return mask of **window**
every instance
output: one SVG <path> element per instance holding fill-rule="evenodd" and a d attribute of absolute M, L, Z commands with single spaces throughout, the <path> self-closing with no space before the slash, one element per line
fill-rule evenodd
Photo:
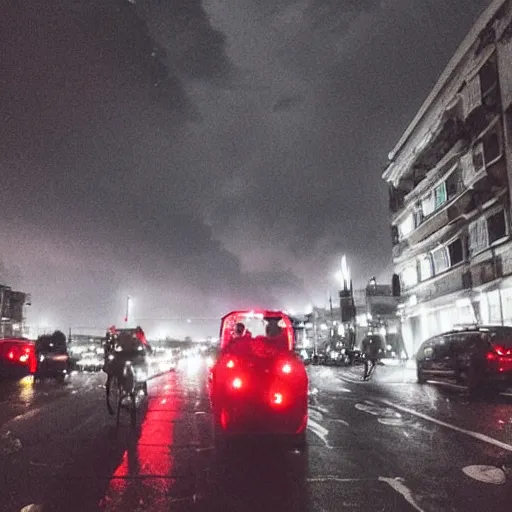
<path fill-rule="evenodd" d="M 484 153 L 483 144 L 484 143 L 479 143 L 474 147 L 473 152 L 473 160 L 474 172 L 477 173 L 485 169 Z"/>
<path fill-rule="evenodd" d="M 462 169 L 458 165 L 447 179 L 446 184 L 447 198 L 450 199 L 454 197 L 459 193 L 462 188 Z"/>
<path fill-rule="evenodd" d="M 414 223 L 415 227 L 418 227 L 423 221 L 423 213 L 421 205 L 421 203 L 420 203 L 416 205 L 414 212 Z"/>
<path fill-rule="evenodd" d="M 477 74 L 468 82 L 462 91 L 463 100 L 464 120 L 476 109 L 481 106 L 482 102 L 482 98 L 480 76 Z"/>
<path fill-rule="evenodd" d="M 504 318 L 503 319 L 505 324 L 512 324 L 512 288 L 508 288 L 501 290 L 502 296 L 502 306 Z"/>
<path fill-rule="evenodd" d="M 493 87 L 497 82 L 497 69 L 496 64 L 493 58 L 490 58 L 482 67 L 479 72 L 481 87 L 481 93 L 486 94 L 492 86 Z"/>
<path fill-rule="evenodd" d="M 404 269 L 401 275 L 402 283 L 405 289 L 406 288 L 413 286 L 418 283 L 418 276 L 416 264 L 413 264 Z"/>
<path fill-rule="evenodd" d="M 476 173 L 475 172 L 473 157 L 473 152 L 471 151 L 461 157 L 462 176 L 464 185 L 469 186 L 473 179 Z"/>
<path fill-rule="evenodd" d="M 506 236 L 506 226 L 505 215 L 503 210 L 502 210 L 492 215 L 487 219 L 488 233 L 488 242 L 492 243 Z"/>
<path fill-rule="evenodd" d="M 463 248 L 461 239 L 459 238 L 453 242 L 448 246 L 448 250 L 450 259 L 450 266 L 453 266 L 463 261 Z"/>
<path fill-rule="evenodd" d="M 431 278 L 433 274 L 432 267 L 432 262 L 430 256 L 426 256 L 422 257 L 420 261 L 420 275 L 421 281 L 427 280 L 427 279 Z"/>
<path fill-rule="evenodd" d="M 437 209 L 448 200 L 447 199 L 446 183 L 443 183 L 441 184 L 435 188 L 434 192 L 435 202 L 435 209 Z"/>
<path fill-rule="evenodd" d="M 409 235 L 413 230 L 415 226 L 414 225 L 414 218 L 413 214 L 409 214 L 405 219 L 399 226 L 399 231 L 401 238 L 403 238 Z"/>
<path fill-rule="evenodd" d="M 486 164 L 488 164 L 501 156 L 501 148 L 499 136 L 496 130 L 494 130 L 484 137 L 483 145 L 484 159 Z"/>
<path fill-rule="evenodd" d="M 487 293 L 487 297 L 489 310 L 489 323 L 493 324 L 497 324 L 501 323 L 501 305 L 500 290 L 495 290 Z"/>
<path fill-rule="evenodd" d="M 434 195 L 431 191 L 429 194 L 422 199 L 421 203 L 423 215 L 426 217 L 433 213 L 435 209 L 435 202 Z"/>
<path fill-rule="evenodd" d="M 434 359 L 441 359 L 450 355 L 451 348 L 450 337 L 448 336 L 441 336 L 435 339 L 434 350 Z"/>
<path fill-rule="evenodd" d="M 487 224 L 485 217 L 483 217 L 473 222 L 469 225 L 469 251 L 471 256 L 475 254 L 488 247 L 489 243 Z"/>
<path fill-rule="evenodd" d="M 435 274 L 441 273 L 449 268 L 450 264 L 447 249 L 444 247 L 433 251 L 432 255 Z"/>

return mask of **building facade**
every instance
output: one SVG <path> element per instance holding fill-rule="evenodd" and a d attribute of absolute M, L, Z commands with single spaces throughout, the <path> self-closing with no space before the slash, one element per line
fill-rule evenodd
<path fill-rule="evenodd" d="M 351 302 L 353 309 L 351 316 L 343 311 L 343 298 L 340 302 L 340 307 L 314 308 L 310 314 L 306 315 L 301 323 L 300 333 L 297 338 L 297 348 L 314 351 L 315 346 L 318 351 L 333 350 L 342 346 L 350 346 L 351 341 L 355 343 L 355 347 L 360 347 L 362 339 L 369 334 L 380 334 L 384 339 L 396 356 L 400 355 L 403 347 L 401 341 L 401 326 L 400 319 L 397 314 L 398 298 L 394 296 L 391 285 L 378 284 L 372 279 L 365 289 L 350 291 Z M 353 329 L 353 340 L 349 337 L 349 329 Z"/>
<path fill-rule="evenodd" d="M 19 337 L 25 335 L 24 316 L 24 306 L 30 304 L 30 297 L 26 294 L 22 292 L 12 290 L 10 286 L 0 285 L 0 338 L 13 337 Z"/>
<path fill-rule="evenodd" d="M 394 269 L 400 280 L 401 293 L 400 308 L 404 341 L 408 354 L 414 354 L 422 340 L 460 324 L 474 323 L 497 324 L 512 324 L 512 255 L 511 222 L 512 142 L 512 0 L 495 0 L 482 14 L 449 63 L 413 121 L 389 156 L 389 163 L 382 176 L 389 186 Z"/>

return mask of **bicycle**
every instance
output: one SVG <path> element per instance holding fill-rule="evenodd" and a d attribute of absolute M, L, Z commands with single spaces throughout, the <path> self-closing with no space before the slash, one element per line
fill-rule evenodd
<path fill-rule="evenodd" d="M 110 415 L 116 415 L 116 427 L 118 428 L 120 424 L 120 415 L 123 408 L 128 408 L 130 414 L 131 426 L 135 428 L 136 422 L 136 381 L 134 369 L 130 361 L 126 361 L 123 366 L 122 371 L 119 375 L 108 375 L 106 386 L 106 398 L 107 408 Z M 128 402 L 128 406 L 126 407 L 126 402 Z"/>
<path fill-rule="evenodd" d="M 364 372 L 363 379 L 361 380 L 367 381 L 371 380 L 373 374 L 378 363 L 378 361 L 377 360 L 369 359 L 366 355 L 364 358 Z M 370 366 L 368 370 L 368 365 Z"/>

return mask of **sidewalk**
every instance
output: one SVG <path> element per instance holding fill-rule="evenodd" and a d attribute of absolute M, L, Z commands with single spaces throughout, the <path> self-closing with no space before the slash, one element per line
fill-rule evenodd
<path fill-rule="evenodd" d="M 413 383 L 417 382 L 416 367 L 416 362 L 413 360 L 406 361 L 404 364 L 397 360 L 387 359 L 383 359 L 380 364 L 376 367 L 371 379 L 371 382 L 386 384 L 405 383 Z M 364 365 L 358 365 L 340 368 L 340 377 L 355 382 L 363 382 L 362 378 L 364 371 Z"/>

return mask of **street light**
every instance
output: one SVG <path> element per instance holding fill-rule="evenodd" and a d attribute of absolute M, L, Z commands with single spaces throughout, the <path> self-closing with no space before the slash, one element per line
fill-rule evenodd
<path fill-rule="evenodd" d="M 349 287 L 351 278 L 349 269 L 347 263 L 346 255 L 342 255 L 340 269 L 336 273 L 336 277 L 338 280 L 342 289 L 347 290 Z"/>
<path fill-rule="evenodd" d="M 124 321 L 127 327 L 129 320 L 130 310 L 130 306 L 132 298 L 129 294 L 126 299 L 126 309 Z"/>

